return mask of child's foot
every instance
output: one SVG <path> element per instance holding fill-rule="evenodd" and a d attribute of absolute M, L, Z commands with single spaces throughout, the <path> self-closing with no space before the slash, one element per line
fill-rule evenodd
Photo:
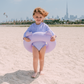
<path fill-rule="evenodd" d="M 37 76 L 37 72 L 33 72 L 35 73 L 30 77 L 35 78 Z"/>
<path fill-rule="evenodd" d="M 39 75 L 44 75 L 44 72 L 42 71 L 38 72 L 41 74 Z"/>

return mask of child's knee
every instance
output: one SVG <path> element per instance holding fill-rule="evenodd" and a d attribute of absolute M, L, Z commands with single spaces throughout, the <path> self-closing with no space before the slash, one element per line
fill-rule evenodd
<path fill-rule="evenodd" d="M 44 56 L 42 55 L 39 56 L 40 61 L 43 60 L 44 60 Z"/>

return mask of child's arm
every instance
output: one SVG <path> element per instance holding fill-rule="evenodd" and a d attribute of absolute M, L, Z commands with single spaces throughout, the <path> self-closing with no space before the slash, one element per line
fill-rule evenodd
<path fill-rule="evenodd" d="M 23 40 L 27 41 L 25 42 L 30 42 L 31 40 L 30 39 L 26 37 L 26 33 L 29 32 L 31 32 L 32 24 L 26 31 L 23 36 Z"/>
<path fill-rule="evenodd" d="M 56 37 L 55 33 L 50 29 L 48 25 L 46 25 L 46 31 L 50 31 L 52 35 L 51 39 L 49 40 L 51 41 L 55 41 Z"/>

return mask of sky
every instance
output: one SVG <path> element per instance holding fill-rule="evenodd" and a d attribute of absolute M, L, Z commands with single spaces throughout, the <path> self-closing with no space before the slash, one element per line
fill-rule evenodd
<path fill-rule="evenodd" d="M 56 17 L 57 17 L 57 14 L 60 18 L 64 17 L 65 14 L 66 16 L 66 3 L 68 3 L 68 12 L 69 16 L 72 15 L 76 16 L 77 15 L 79 17 L 81 17 L 81 15 L 84 15 L 84 0 L 0 0 L 0 22 L 12 20 L 10 19 L 18 20 L 22 20 L 20 19 L 26 20 L 26 17 L 29 17 L 29 19 L 32 18 L 30 19 L 34 18 L 32 16 L 33 11 L 36 7 L 40 7 L 44 9 L 49 13 L 47 17 L 53 17 L 51 16 Z M 3 15 L 3 13 L 7 13 L 5 14 L 8 15 L 7 19 L 5 15 Z"/>

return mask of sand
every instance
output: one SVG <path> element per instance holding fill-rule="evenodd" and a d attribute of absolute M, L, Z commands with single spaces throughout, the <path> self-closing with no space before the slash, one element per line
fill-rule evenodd
<path fill-rule="evenodd" d="M 33 60 L 32 53 L 29 52 L 24 48 L 23 43 L 23 35 L 27 28 L 28 27 L 0 27 L 0 84 L 84 84 L 84 27 L 51 27 L 51 28 L 55 33 L 57 36 L 56 40 L 57 44 L 54 50 L 49 53 L 45 54 L 45 60 L 44 69 L 45 75 L 38 75 L 35 79 L 31 78 L 31 76 L 33 72 Z"/>

